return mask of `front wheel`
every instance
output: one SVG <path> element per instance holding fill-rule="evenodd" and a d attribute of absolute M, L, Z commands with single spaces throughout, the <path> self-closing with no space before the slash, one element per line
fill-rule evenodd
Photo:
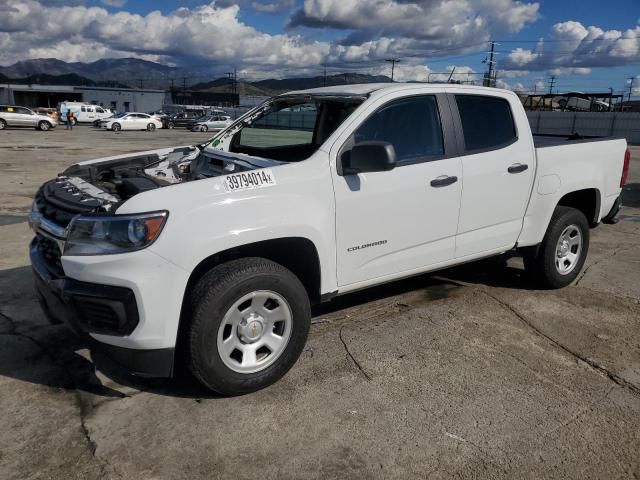
<path fill-rule="evenodd" d="M 292 367 L 302 352 L 310 326 L 310 307 L 308 295 L 300 280 L 290 271 L 277 263 L 261 258 L 246 258 L 229 262 L 213 268 L 196 285 L 190 297 L 189 353 L 190 369 L 197 379 L 205 386 L 223 395 L 237 395 L 256 391 L 277 381 Z"/>
<path fill-rule="evenodd" d="M 2 130 L 6 128 L 7 124 L 5 120 L 1 119 L 0 120 L 0 130 Z"/>
<path fill-rule="evenodd" d="M 167 129 L 173 129 L 175 126 L 176 125 L 172 122 L 168 122 L 167 125 Z"/>
<path fill-rule="evenodd" d="M 207 132 L 208 130 L 208 126 L 204 125 L 203 125 L 200 127 L 200 131 L 203 132 Z"/>
<path fill-rule="evenodd" d="M 116 132 L 121 130 L 121 125 L 118 123 L 114 123 L 112 126 L 112 130 Z"/>
<path fill-rule="evenodd" d="M 581 211 L 570 207 L 558 206 L 554 211 L 542 243 L 525 251 L 524 256 L 525 268 L 536 283 L 545 288 L 555 289 L 564 287 L 572 283 L 580 272 L 585 262 L 589 246 L 589 227 L 587 219 Z"/>
<path fill-rule="evenodd" d="M 42 131 L 47 131 L 51 128 L 51 124 L 49 122 L 45 121 L 41 121 L 38 125 L 38 129 Z"/>

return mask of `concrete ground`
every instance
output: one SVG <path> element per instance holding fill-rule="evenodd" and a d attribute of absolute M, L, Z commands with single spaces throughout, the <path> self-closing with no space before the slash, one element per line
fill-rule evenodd
<path fill-rule="evenodd" d="M 81 127 L 71 132 L 0 131 L 0 428 L 0 479 L 356 478 L 639 478 L 640 470 L 640 148 L 635 148 L 620 224 L 595 228 L 587 264 L 574 286 L 556 291 L 536 291 L 523 279 L 520 259 L 502 257 L 346 296 L 316 310 L 308 345 L 299 362 L 284 379 L 264 391 L 238 398 L 215 398 L 185 375 L 173 381 L 143 381 L 128 377 L 99 355 L 92 359 L 86 348 L 65 326 L 48 325 L 35 300 L 26 249 L 31 236 L 25 221 L 36 186 L 78 160 L 204 139 L 207 135 L 181 131 L 109 133 Z"/>

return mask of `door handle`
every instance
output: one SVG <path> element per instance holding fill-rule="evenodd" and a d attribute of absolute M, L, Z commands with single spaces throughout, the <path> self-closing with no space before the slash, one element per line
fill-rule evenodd
<path fill-rule="evenodd" d="M 431 180 L 430 185 L 435 188 L 448 186 L 454 183 L 458 180 L 457 176 L 451 176 L 443 175 Z"/>
<path fill-rule="evenodd" d="M 508 167 L 508 172 L 513 174 L 522 172 L 527 170 L 529 165 L 525 164 L 516 163 Z"/>

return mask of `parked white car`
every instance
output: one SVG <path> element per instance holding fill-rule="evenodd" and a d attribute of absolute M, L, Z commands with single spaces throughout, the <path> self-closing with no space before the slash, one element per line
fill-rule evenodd
<path fill-rule="evenodd" d="M 456 85 L 383 83 L 330 87 L 293 92 L 273 98 L 244 115 L 204 144 L 166 148 L 77 163 L 38 190 L 28 222 L 37 234 L 29 247 L 37 291 L 45 313 L 87 332 L 106 353 L 134 373 L 149 376 L 172 376 L 176 358 L 185 359 L 196 378 L 209 388 L 226 395 L 247 393 L 274 383 L 290 369 L 303 350 L 310 326 L 311 304 L 376 285 L 512 251 L 524 254 L 525 267 L 538 284 L 547 288 L 565 287 L 577 278 L 588 256 L 590 228 L 615 221 L 631 158 L 624 139 L 572 139 L 532 136 L 525 109 L 515 93 L 501 89 Z M 316 113 L 312 132 L 298 122 L 277 122 L 281 111 L 293 107 L 306 112 L 313 105 Z"/>
<path fill-rule="evenodd" d="M 162 127 L 162 122 L 156 118 L 144 113 L 131 112 L 129 113 L 123 113 L 112 118 L 103 123 L 103 127 L 108 130 L 118 131 L 123 130 L 144 130 L 153 131 Z"/>
<path fill-rule="evenodd" d="M 210 130 L 214 131 L 221 130 L 231 125 L 233 121 L 230 116 L 224 115 L 220 115 L 216 114 L 209 117 L 206 120 L 198 122 L 192 126 L 191 131 L 195 131 L 206 132 Z"/>
<path fill-rule="evenodd" d="M 0 105 L 0 131 L 7 127 L 28 127 L 35 128 L 39 130 L 46 131 L 57 126 L 57 121 L 49 115 L 38 114 L 25 107 L 8 105 Z"/>

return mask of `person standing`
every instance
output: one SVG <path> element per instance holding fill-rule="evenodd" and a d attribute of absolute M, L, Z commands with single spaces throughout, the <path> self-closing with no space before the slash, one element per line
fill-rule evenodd
<path fill-rule="evenodd" d="M 66 114 L 67 124 L 66 129 L 68 130 L 72 130 L 73 128 L 74 119 L 74 115 L 72 111 L 69 109 Z"/>

